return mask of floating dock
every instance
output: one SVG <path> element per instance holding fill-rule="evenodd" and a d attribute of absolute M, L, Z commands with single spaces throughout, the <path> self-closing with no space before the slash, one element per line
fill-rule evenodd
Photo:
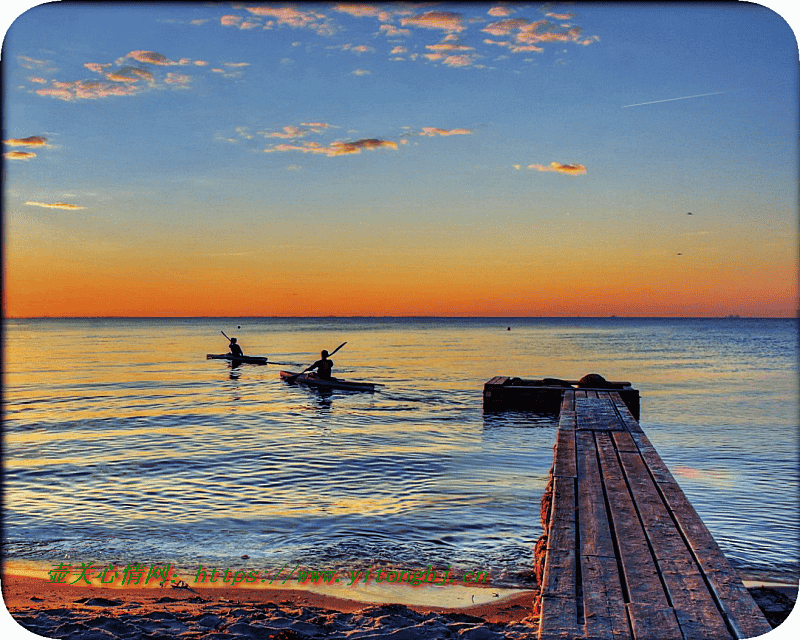
<path fill-rule="evenodd" d="M 594 377 L 603 383 L 603 387 L 594 387 L 589 384 L 584 384 L 582 380 L 562 380 L 553 378 L 535 379 L 526 379 L 504 376 L 495 376 L 484 384 L 483 396 L 484 408 L 491 411 L 503 410 L 508 408 L 536 410 L 546 413 L 558 413 L 561 407 L 562 398 L 565 390 L 578 388 L 589 391 L 607 391 L 611 389 L 616 390 L 633 416 L 638 421 L 640 413 L 639 391 L 633 388 L 630 382 L 616 381 L 606 381 L 599 376 Z"/>
<path fill-rule="evenodd" d="M 536 547 L 536 563 L 542 589 L 536 605 L 540 615 L 538 639 L 587 640 L 716 640 L 750 638 L 770 632 L 771 627 L 639 425 L 620 390 L 563 389 L 551 480 L 542 502 L 543 535 Z"/>

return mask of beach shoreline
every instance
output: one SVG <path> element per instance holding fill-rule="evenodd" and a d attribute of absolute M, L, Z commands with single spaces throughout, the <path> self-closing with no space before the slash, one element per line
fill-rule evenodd
<path fill-rule="evenodd" d="M 194 638 L 224 634 L 226 638 L 246 637 L 295 639 L 315 635 L 355 638 L 387 635 L 402 629 L 403 637 L 429 636 L 432 629 L 441 629 L 465 638 L 522 638 L 534 631 L 538 621 L 532 614 L 533 591 L 522 591 L 503 597 L 492 597 L 497 591 L 485 586 L 479 603 L 456 607 L 439 606 L 434 604 L 374 602 L 340 597 L 307 589 L 220 587 L 208 585 L 143 587 L 119 587 L 95 585 L 66 585 L 5 571 L 0 584 L 6 608 L 19 624 L 32 632 L 48 637 L 88 637 L 99 630 L 109 637 L 153 637 L 159 633 Z"/>
<path fill-rule="evenodd" d="M 431 603 L 390 601 L 392 594 L 400 601 L 406 594 L 394 587 L 370 599 L 368 595 L 339 590 L 342 596 L 309 588 L 255 588 L 188 584 L 133 587 L 91 584 L 74 585 L 54 583 L 40 576 L 23 575 L 26 571 L 5 567 L 0 583 L 5 606 L 18 625 L 44 637 L 99 638 L 149 638 L 180 634 L 186 638 L 270 638 L 294 640 L 317 635 L 346 638 L 366 638 L 391 636 L 399 639 L 430 637 L 437 634 L 476 640 L 494 640 L 530 637 L 538 628 L 538 618 L 534 612 L 535 590 L 501 590 L 503 596 L 490 586 L 475 589 L 478 602 L 462 602 L 460 606 L 444 606 Z M 774 627 L 779 626 L 794 608 L 799 587 L 786 583 L 748 579 L 744 582 Z"/>

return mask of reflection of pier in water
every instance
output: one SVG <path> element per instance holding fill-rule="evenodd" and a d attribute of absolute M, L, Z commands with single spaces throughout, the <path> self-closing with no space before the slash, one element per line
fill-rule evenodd
<path fill-rule="evenodd" d="M 623 388 L 579 389 L 565 380 L 556 392 L 551 385 L 522 384 L 517 396 L 505 378 L 497 377 L 485 383 L 484 404 L 501 409 L 503 394 L 511 393 L 515 404 L 552 405 L 554 392 L 560 397 L 560 412 L 551 479 L 542 501 L 541 514 L 545 533 L 536 545 L 535 564 L 541 587 L 535 606 L 540 615 L 539 639 L 565 639 L 719 640 L 756 637 L 772 629 L 634 417 L 639 408 L 638 393 L 627 383 L 613 383 Z"/>

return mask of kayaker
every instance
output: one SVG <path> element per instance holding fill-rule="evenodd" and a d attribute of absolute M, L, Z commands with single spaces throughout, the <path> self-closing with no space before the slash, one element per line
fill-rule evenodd
<path fill-rule="evenodd" d="M 317 369 L 317 376 L 322 379 L 331 379 L 331 374 L 334 362 L 328 358 L 329 354 L 327 350 L 321 350 L 321 359 L 316 362 L 305 369 L 303 373 Z"/>
<path fill-rule="evenodd" d="M 230 338 L 230 342 L 229 346 L 231 355 L 235 357 L 239 357 L 243 356 L 243 352 L 240 346 L 237 342 L 237 338 L 233 337 L 234 338 Z"/>

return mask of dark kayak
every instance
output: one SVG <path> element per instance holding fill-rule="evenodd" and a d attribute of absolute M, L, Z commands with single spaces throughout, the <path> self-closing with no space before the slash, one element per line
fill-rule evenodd
<path fill-rule="evenodd" d="M 297 383 L 322 388 L 374 392 L 375 384 L 371 383 L 351 381 L 338 378 L 324 379 L 318 377 L 314 375 L 293 373 L 288 371 L 280 371 L 280 379 L 292 381 Z"/>
<path fill-rule="evenodd" d="M 207 354 L 206 359 L 218 359 L 227 360 L 236 363 L 244 363 L 264 365 L 268 364 L 268 358 L 259 356 L 249 356 L 245 355 L 239 356 L 234 356 L 229 353 L 227 354 Z"/>

